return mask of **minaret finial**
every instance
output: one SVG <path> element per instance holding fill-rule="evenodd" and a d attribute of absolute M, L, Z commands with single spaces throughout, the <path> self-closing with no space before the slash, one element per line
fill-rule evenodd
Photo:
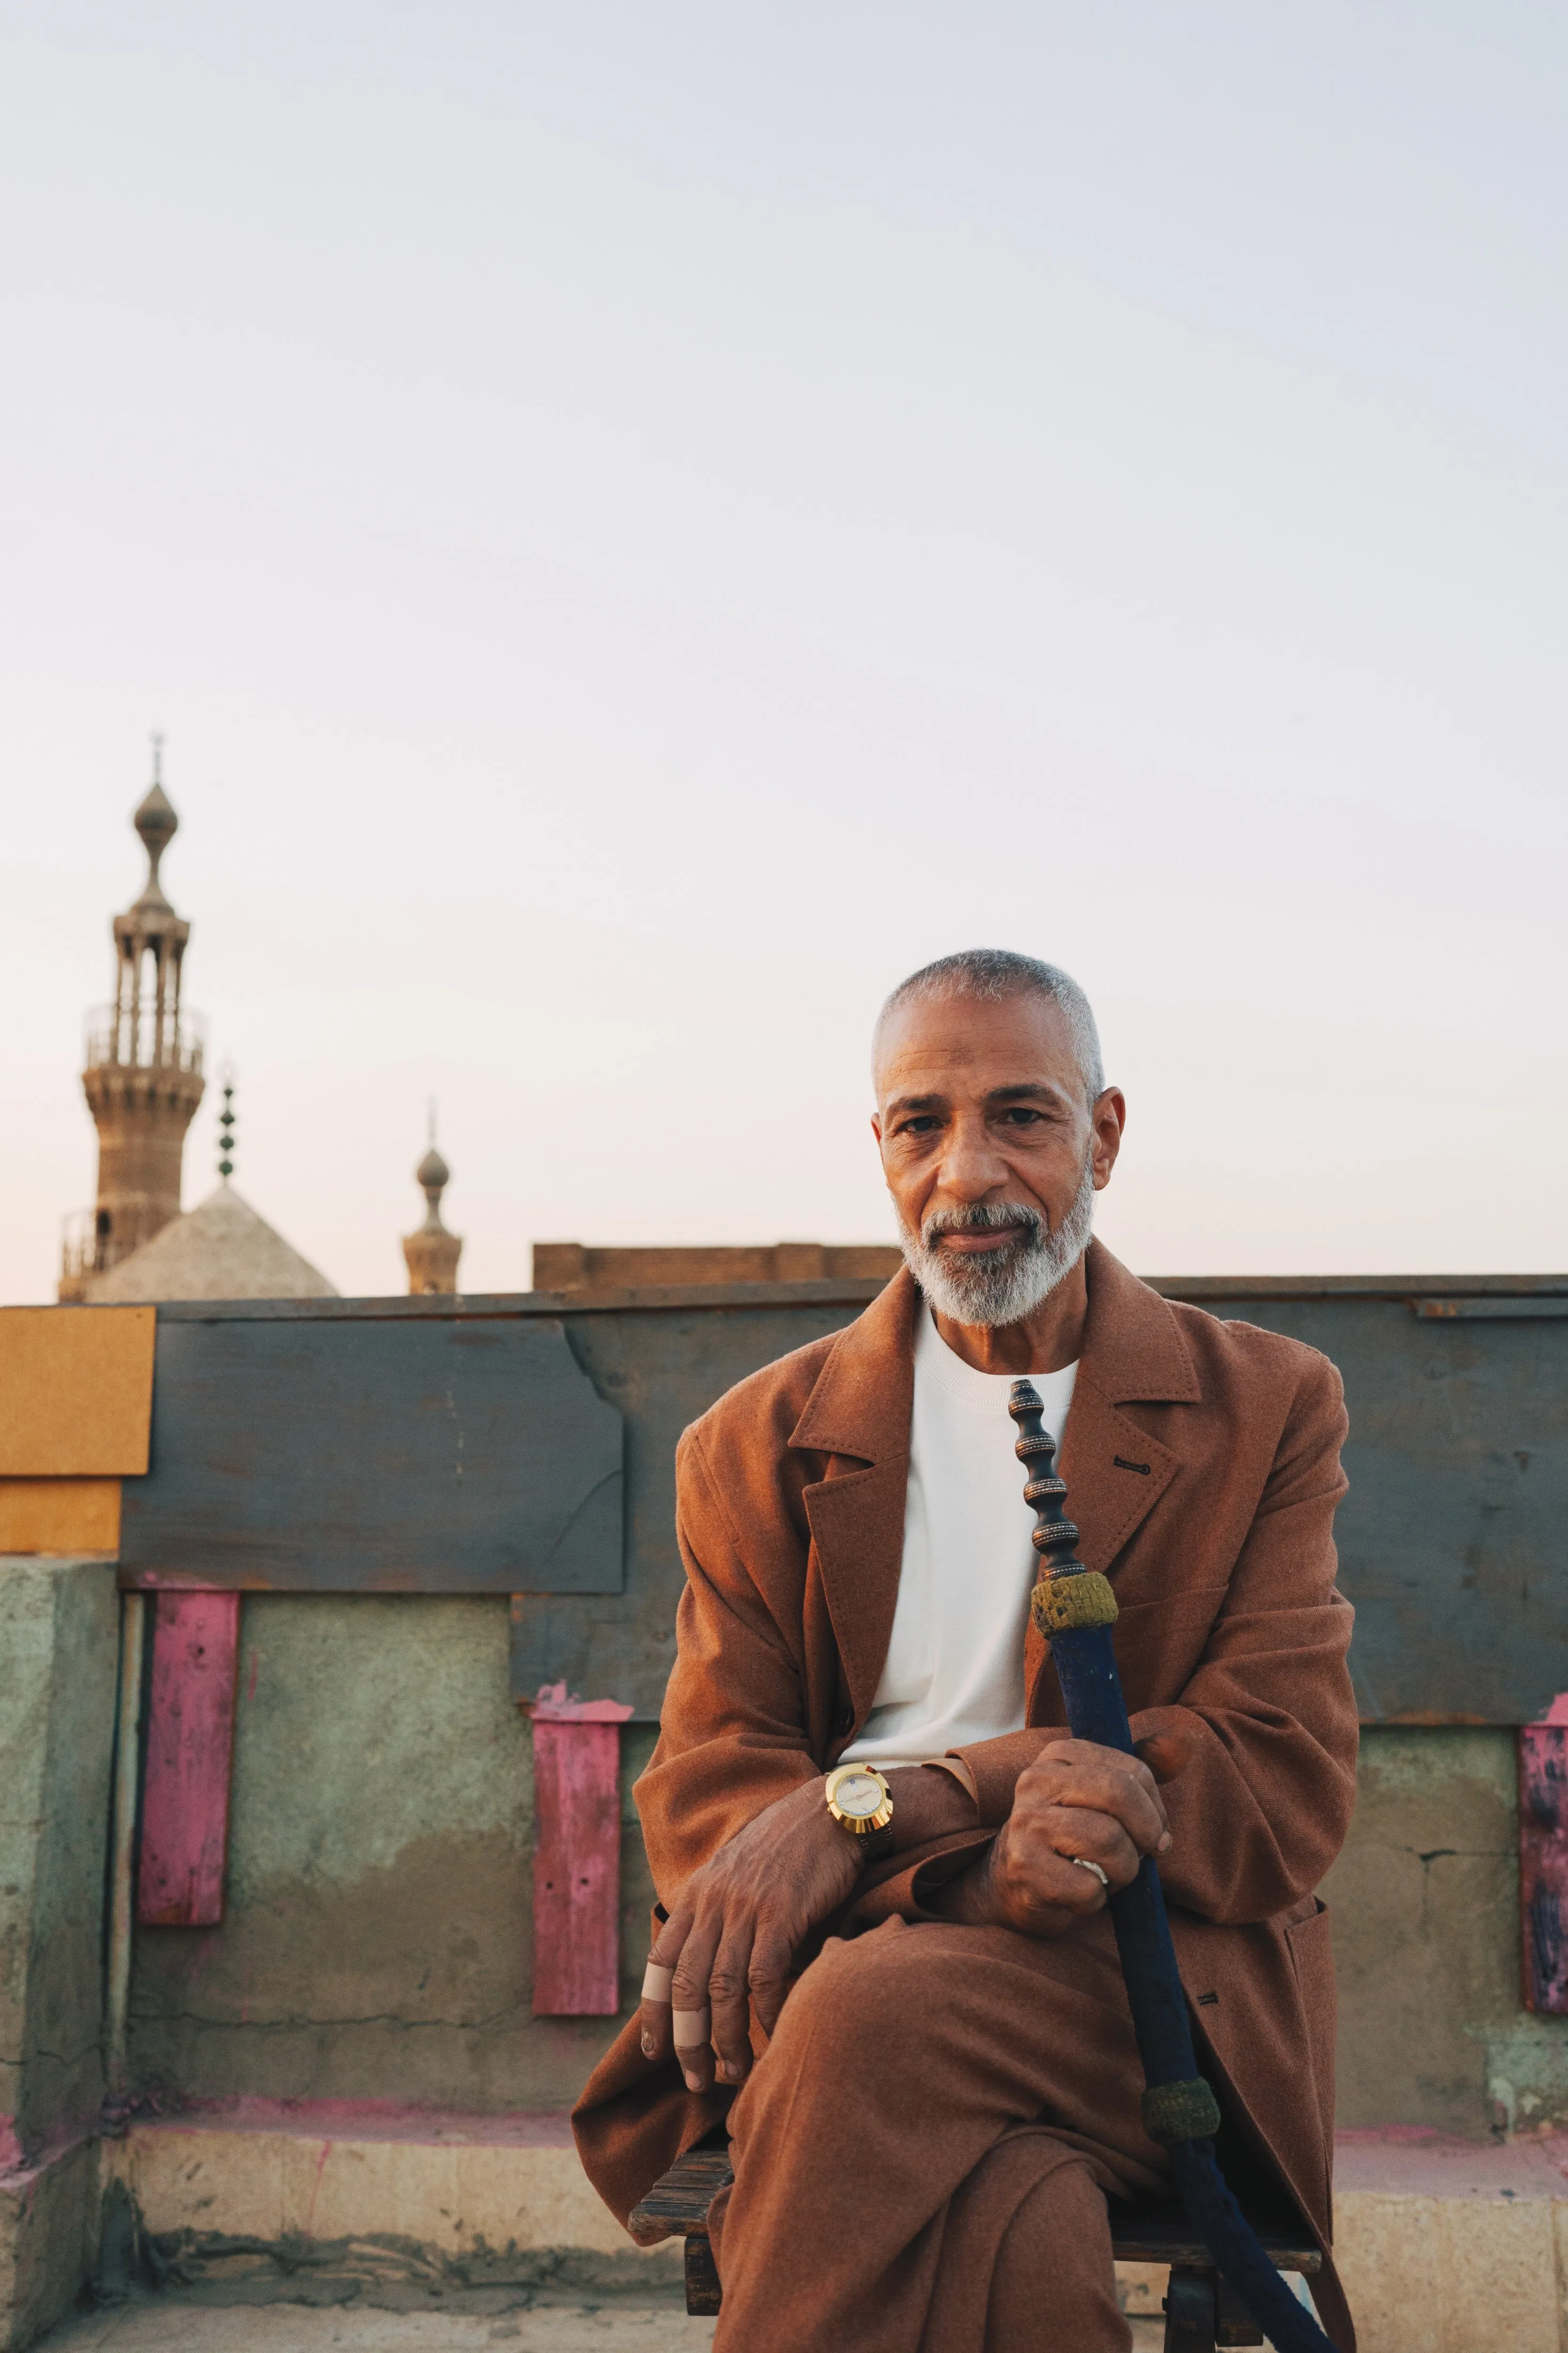
<path fill-rule="evenodd" d="M 416 1182 L 424 1191 L 427 1206 L 424 1224 L 413 1234 L 404 1238 L 403 1248 L 409 1272 L 409 1289 L 412 1293 L 455 1293 L 458 1264 L 462 1244 L 445 1226 L 441 1215 L 441 1194 L 450 1179 L 450 1170 L 436 1146 L 436 1100 L 427 1098 L 428 1146 L 415 1173 Z"/>
<path fill-rule="evenodd" d="M 163 891 L 160 877 L 161 858 L 178 828 L 178 819 L 163 791 L 162 782 L 162 754 L 164 739 L 161 733 L 153 734 L 153 781 L 132 820 L 149 859 L 149 871 L 138 906 L 173 913 Z"/>
<path fill-rule="evenodd" d="M 236 1114 L 233 1108 L 235 1092 L 233 1065 L 226 1061 L 221 1073 L 223 1099 L 223 1109 L 219 1116 L 219 1155 L 217 1166 L 220 1176 L 226 1183 L 232 1175 L 234 1165 Z"/>

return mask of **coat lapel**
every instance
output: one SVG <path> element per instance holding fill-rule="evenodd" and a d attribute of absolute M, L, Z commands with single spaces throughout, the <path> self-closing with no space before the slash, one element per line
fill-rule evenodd
<path fill-rule="evenodd" d="M 872 1706 L 890 1639 L 900 1574 L 913 1388 L 913 1328 L 921 1293 L 903 1270 L 835 1344 L 789 1443 L 829 1458 L 825 1478 L 805 1487 L 803 1497 L 857 1728 Z M 1088 1260 L 1089 1317 L 1061 1456 L 1069 1514 L 1081 1530 L 1079 1555 L 1088 1567 L 1108 1570 L 1181 1471 L 1180 1457 L 1119 1409 L 1136 1402 L 1198 1402 L 1202 1392 L 1176 1319 L 1167 1303 L 1095 1240 Z M 1045 1652 L 1030 1625 L 1025 1687 L 1033 1693 Z"/>
<path fill-rule="evenodd" d="M 857 1728 L 871 1709 L 890 1640 L 901 1566 L 913 1385 L 913 1320 L 920 1294 L 906 1270 L 840 1335 L 791 1438 L 790 1446 L 829 1456 L 826 1475 L 803 1491 L 823 1587 Z"/>
<path fill-rule="evenodd" d="M 1176 1475 L 1180 1458 L 1117 1409 L 1133 1402 L 1198 1403 L 1202 1392 L 1178 1323 L 1168 1303 L 1096 1241 L 1091 1243 L 1087 1268 L 1089 1308 L 1084 1344 L 1063 1442 L 1061 1470 L 1068 1487 L 1068 1511 L 1083 1533 L 1079 1554 L 1089 1568 L 1106 1570 Z"/>
<path fill-rule="evenodd" d="M 1127 1402 L 1197 1402 L 1202 1393 L 1177 1321 L 1163 1298 L 1131 1275 L 1099 1241 L 1091 1242 L 1087 1270 L 1089 1303 L 1087 1328 L 1058 1465 L 1068 1489 L 1067 1514 L 1080 1529 L 1077 1556 L 1089 1570 L 1108 1571 L 1182 1469 L 1180 1457 L 1118 1409 Z M 1025 1678 L 1031 1716 L 1047 1649 L 1031 1620 L 1026 1640 Z"/>

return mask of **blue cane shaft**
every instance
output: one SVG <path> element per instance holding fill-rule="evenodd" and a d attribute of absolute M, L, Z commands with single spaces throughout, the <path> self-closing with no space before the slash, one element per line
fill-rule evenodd
<path fill-rule="evenodd" d="M 1198 2068 L 1189 2015 L 1155 1862 L 1146 1856 L 1132 1882 L 1108 1900 L 1146 2086 L 1143 2106 L 1145 2128 L 1168 2149 L 1173 2175 L 1192 2223 L 1279 2353 L 1335 2353 L 1326 2335 L 1290 2294 L 1224 2180 L 1212 2138 L 1220 2118 L 1216 2101 Z M 1028 1472 L 1024 1496 L 1037 1513 L 1033 1540 L 1042 1564 L 1031 1607 L 1037 1627 L 1048 1641 L 1072 1736 L 1129 1755 L 1134 1749 L 1110 1630 L 1118 1610 L 1108 1581 L 1074 1556 L 1079 1531 L 1066 1516 L 1066 1486 L 1055 1471 L 1055 1444 L 1043 1427 L 1041 1401 L 1027 1379 L 1013 1383 L 1009 1411 L 1020 1432 L 1015 1450 Z"/>
<path fill-rule="evenodd" d="M 1146 1856 L 1132 1884 L 1110 1895 L 1109 1905 L 1146 2081 L 1152 2084 L 1190 2081 L 1199 2072 L 1156 1864 Z M 1109 1628 L 1096 1628 L 1057 1633 L 1051 1646 L 1072 1736 L 1131 1755 L 1133 1746 Z"/>

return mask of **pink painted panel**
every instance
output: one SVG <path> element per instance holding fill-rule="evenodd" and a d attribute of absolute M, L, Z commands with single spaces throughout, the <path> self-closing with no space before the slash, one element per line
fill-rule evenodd
<path fill-rule="evenodd" d="M 156 1596 L 143 1787 L 137 1917 L 143 1926 L 210 1926 L 222 1921 L 228 1821 L 241 1593 L 205 1591 L 162 1591 Z"/>
<path fill-rule="evenodd" d="M 532 2010 L 539 2016 L 610 2016 L 618 2011 L 619 1821 L 619 1733 L 616 1722 L 554 1719 L 536 1714 L 532 1725 L 535 1817 Z"/>
<path fill-rule="evenodd" d="M 1523 1995 L 1527 2009 L 1540 2014 L 1568 2015 L 1568 1724 L 1549 1721 L 1521 1726 L 1519 1736 L 1521 1897 L 1523 1957 Z"/>

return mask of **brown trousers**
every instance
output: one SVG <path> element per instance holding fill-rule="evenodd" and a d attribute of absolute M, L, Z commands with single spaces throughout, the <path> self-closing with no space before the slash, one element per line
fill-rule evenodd
<path fill-rule="evenodd" d="M 1116 2306 L 1106 2195 L 1165 2195 L 1166 2164 L 1138 2120 L 1142 2081 L 1110 1925 L 1103 1915 L 1060 1942 L 1040 1943 L 1003 1929 L 890 1921 L 853 1941 L 830 1941 L 791 1992 L 774 2035 L 730 2112 L 735 2184 L 712 2214 L 713 2242 L 724 2291 L 715 2353 L 1127 2353 L 1131 2336 Z"/>

